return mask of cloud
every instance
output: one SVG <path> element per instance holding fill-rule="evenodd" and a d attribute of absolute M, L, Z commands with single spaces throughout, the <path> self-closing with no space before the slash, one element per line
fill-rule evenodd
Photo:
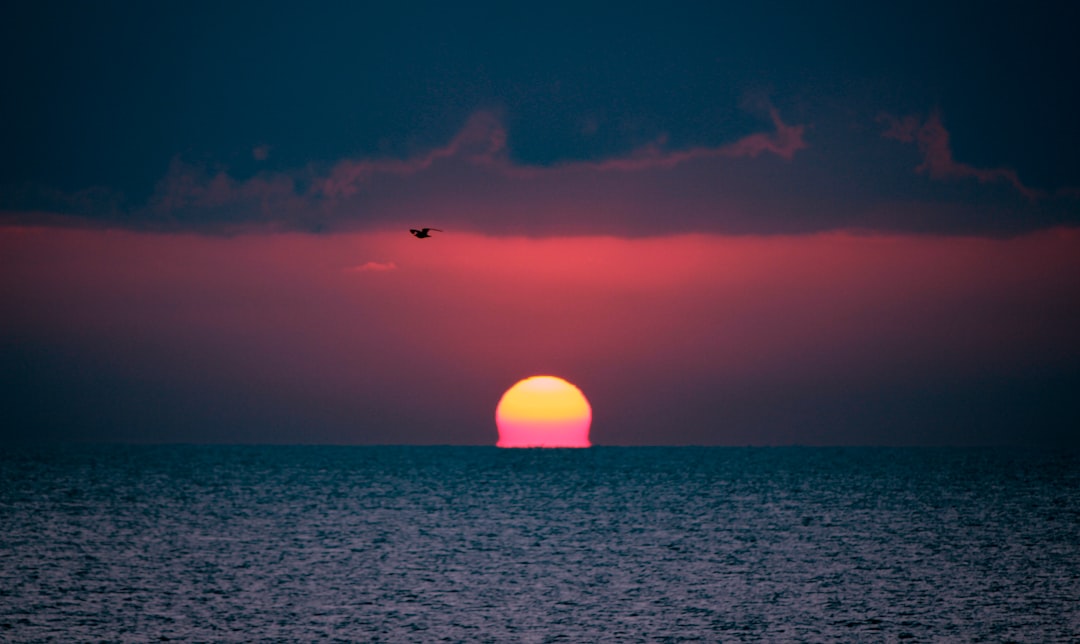
<path fill-rule="evenodd" d="M 729 192 L 733 197 L 753 189 L 753 181 L 735 171 L 733 166 L 768 155 L 786 163 L 807 146 L 803 125 L 787 125 L 776 108 L 767 107 L 774 131 L 750 134 L 727 145 L 668 150 L 663 139 L 621 158 L 534 166 L 517 163 L 507 153 L 507 132 L 497 112 L 477 111 L 447 144 L 404 158 L 345 159 L 322 171 L 310 167 L 299 171 L 265 172 L 245 180 L 238 180 L 223 169 L 210 169 L 175 158 L 146 207 L 143 219 L 150 229 L 191 228 L 228 232 L 251 229 L 320 231 L 382 226 L 399 222 L 425 225 L 426 221 L 454 222 L 459 228 L 513 231 L 528 227 L 541 233 L 591 227 L 574 198 L 605 204 L 596 211 L 592 232 L 621 224 L 633 228 L 654 219 L 648 210 L 666 210 L 666 205 L 656 203 L 655 175 L 683 166 L 699 167 L 689 186 L 672 186 L 671 191 L 694 201 L 689 220 L 700 221 L 708 216 L 706 211 L 717 207 L 692 196 L 703 189 L 698 178 L 702 170 L 741 184 Z M 676 175 L 663 180 L 683 181 Z"/>
<path fill-rule="evenodd" d="M 789 123 L 775 106 L 764 105 L 771 126 L 721 145 L 672 148 L 664 137 L 622 156 L 536 165 L 515 160 L 502 118 L 495 111 L 476 112 L 445 144 L 398 158 L 348 158 L 331 164 L 262 172 L 245 178 L 222 167 L 201 165 L 175 158 L 149 198 L 140 206 L 113 199 L 91 208 L 86 198 L 38 200 L 36 206 L 0 213 L 7 223 L 98 226 L 235 235 L 243 232 L 397 230 L 429 226 L 504 236 L 613 235 L 633 237 L 690 233 L 785 234 L 847 229 L 999 235 L 1080 223 L 1074 194 L 1065 189 L 1045 196 L 1023 184 L 1012 170 L 977 168 L 954 160 L 947 131 L 936 113 L 927 118 L 879 116 L 885 131 L 859 132 L 816 116 L 813 141 L 807 141 L 808 124 Z M 919 155 L 916 176 L 909 172 L 913 147 Z M 962 191 L 954 185 L 959 179 L 971 179 Z M 916 144 L 896 147 L 890 140 Z M 1010 198 L 1011 190 L 1028 199 Z M 911 180 L 921 174 L 933 181 Z"/>
<path fill-rule="evenodd" d="M 298 181 L 304 177 L 301 173 L 262 173 L 243 181 L 235 179 L 224 169 L 213 171 L 201 166 L 188 163 L 178 157 L 173 159 L 165 176 L 160 180 L 147 204 L 138 214 L 145 227 L 152 229 L 209 229 L 224 233 L 233 229 L 261 228 L 272 229 L 317 226 L 318 211 L 311 208 L 310 200 L 298 190 Z"/>
<path fill-rule="evenodd" d="M 982 169 L 956 161 L 953 157 L 949 139 L 949 134 L 943 124 L 939 112 L 933 111 L 924 123 L 914 116 L 899 118 L 889 114 L 881 114 L 878 118 L 878 122 L 883 122 L 888 126 L 881 136 L 907 143 L 916 143 L 924 161 L 916 168 L 916 172 L 923 173 L 934 179 L 940 180 L 973 178 L 982 183 L 1004 182 L 1010 184 L 1021 194 L 1032 201 L 1042 196 L 1042 193 L 1023 184 L 1015 171 L 1005 168 Z"/>
<path fill-rule="evenodd" d="M 769 107 L 770 116 L 776 130 L 774 134 L 767 134 L 761 133 L 750 135 L 733 144 L 720 149 L 718 153 L 724 156 L 735 157 L 755 157 L 764 152 L 770 152 L 786 160 L 791 160 L 796 152 L 808 147 L 803 138 L 805 126 L 801 125 L 788 125 L 783 122 L 777 109 L 773 107 Z"/>
<path fill-rule="evenodd" d="M 397 269 L 397 265 L 393 262 L 381 262 L 369 261 L 365 263 L 345 269 L 349 272 L 383 272 L 395 270 Z"/>
<path fill-rule="evenodd" d="M 271 146 L 264 144 L 256 146 L 252 150 L 252 156 L 254 160 L 261 161 L 265 161 L 269 157 L 270 147 Z"/>
<path fill-rule="evenodd" d="M 668 168 L 700 159 L 729 158 L 755 158 L 768 152 L 790 162 L 797 151 L 808 147 L 803 137 L 804 125 L 786 125 L 774 107 L 768 106 L 769 112 L 775 131 L 771 133 L 754 133 L 727 145 L 715 147 L 695 147 L 683 150 L 665 150 L 666 137 L 632 152 L 628 157 L 593 161 L 568 162 L 551 167 L 514 165 L 506 156 L 507 133 L 497 115 L 487 111 L 474 114 L 459 133 L 447 145 L 406 160 L 344 160 L 335 165 L 328 176 L 317 184 L 316 192 L 327 197 L 348 197 L 356 194 L 379 175 L 412 175 L 429 169 L 438 161 L 459 158 L 473 165 L 490 167 L 507 176 L 526 177 L 541 175 L 562 169 L 585 169 L 632 172 L 656 168 Z"/>
<path fill-rule="evenodd" d="M 504 128 L 496 115 L 489 112 L 478 112 L 472 116 L 459 133 L 445 146 L 437 148 L 419 156 L 403 160 L 344 160 L 335 165 L 328 176 L 318 182 L 313 190 L 316 194 L 331 197 L 347 197 L 355 194 L 373 177 L 379 175 L 411 175 L 429 168 L 438 160 L 461 156 L 473 163 L 487 163 L 495 159 L 505 149 L 506 137 Z"/>
<path fill-rule="evenodd" d="M 791 162 L 796 152 L 808 147 L 803 137 L 805 126 L 785 124 L 776 109 L 770 106 L 768 110 L 775 129 L 773 133 L 754 133 L 727 145 L 716 147 L 696 147 L 685 150 L 668 151 L 663 149 L 665 138 L 637 150 L 628 157 L 575 164 L 606 171 L 638 171 L 653 168 L 667 168 L 700 159 L 721 158 L 755 158 L 767 152 Z"/>

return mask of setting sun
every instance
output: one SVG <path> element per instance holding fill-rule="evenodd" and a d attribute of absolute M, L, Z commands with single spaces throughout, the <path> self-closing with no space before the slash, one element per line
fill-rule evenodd
<path fill-rule="evenodd" d="M 552 376 L 535 376 L 520 381 L 504 393 L 496 409 L 496 421 L 499 434 L 498 447 L 590 447 L 589 432 L 592 416 L 591 407 L 582 392 L 568 381 Z"/>

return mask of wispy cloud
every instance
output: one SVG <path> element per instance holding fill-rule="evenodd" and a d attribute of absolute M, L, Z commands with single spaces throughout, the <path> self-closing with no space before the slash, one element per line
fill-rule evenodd
<path fill-rule="evenodd" d="M 317 164 L 283 171 L 267 170 L 244 179 L 224 168 L 189 163 L 177 156 L 146 203 L 93 208 L 82 200 L 50 200 L 55 205 L 0 213 L 5 222 L 59 225 L 92 225 L 166 231 L 195 231 L 223 234 L 284 231 L 333 232 L 352 230 L 394 230 L 404 235 L 409 228 L 432 226 L 493 234 L 534 236 L 611 234 L 630 237 L 702 232 L 776 234 L 852 229 L 1001 235 L 1077 223 L 1076 192 L 1064 188 L 1047 195 L 1024 184 L 1012 169 L 976 167 L 954 159 L 947 130 L 937 112 L 928 117 L 880 115 L 881 129 L 836 141 L 836 130 L 819 121 L 814 145 L 805 138 L 810 125 L 789 123 L 775 106 L 760 106 L 772 125 L 722 145 L 671 148 L 666 138 L 618 157 L 530 165 L 513 158 L 504 122 L 496 112 L 477 112 L 443 145 L 400 158 L 348 158 L 324 167 Z M 908 166 L 912 154 L 919 154 L 916 172 L 930 179 L 912 190 Z M 967 180 L 974 187 L 960 198 L 945 182 Z M 1028 199 L 1000 198 L 1011 190 Z M 895 147 L 884 138 L 914 145 Z M 868 158 L 871 166 L 851 166 Z"/>
<path fill-rule="evenodd" d="M 369 179 L 379 174 L 410 175 L 429 168 L 438 160 L 461 156 L 475 163 L 487 163 L 504 151 L 506 140 L 505 130 L 496 115 L 490 112 L 479 112 L 474 114 L 458 134 L 445 146 L 437 148 L 419 156 L 403 160 L 345 160 L 336 164 L 328 176 L 315 184 L 314 193 L 330 197 L 346 197 L 356 194 Z"/>
<path fill-rule="evenodd" d="M 656 168 L 668 168 L 696 160 L 722 158 L 754 158 L 768 152 L 790 162 L 797 151 L 808 147 L 803 137 L 805 126 L 785 124 L 776 108 L 767 106 L 775 131 L 750 134 L 727 145 L 712 147 L 702 146 L 679 150 L 665 150 L 666 137 L 631 152 L 628 156 L 592 161 L 575 161 L 549 166 L 523 166 L 510 161 L 505 154 L 507 136 L 505 128 L 496 114 L 487 111 L 474 114 L 459 133 L 446 145 L 412 158 L 401 160 L 344 160 L 335 165 L 328 176 L 316 184 L 316 193 L 328 197 L 348 197 L 356 194 L 377 175 L 411 175 L 430 169 L 437 161 L 455 158 L 464 160 L 473 165 L 486 166 L 508 176 L 532 177 L 568 169 L 583 169 L 632 172 Z"/>
<path fill-rule="evenodd" d="M 224 169 L 212 169 L 186 162 L 178 157 L 173 159 L 164 177 L 159 181 L 145 206 L 137 210 L 131 219 L 140 223 L 141 228 L 210 230 L 216 232 L 243 232 L 249 230 L 282 230 L 286 229 L 317 230 L 326 228 L 326 217 L 301 186 L 311 183 L 311 171 L 277 172 L 263 172 L 245 180 L 237 180 Z"/>
<path fill-rule="evenodd" d="M 785 123 L 776 107 L 766 106 L 774 131 L 754 133 L 722 146 L 668 150 L 663 139 L 623 157 L 540 166 L 525 165 L 512 160 L 507 151 L 507 134 L 499 114 L 487 111 L 476 112 L 447 144 L 406 158 L 344 159 L 321 173 L 312 168 L 291 172 L 264 172 L 246 180 L 236 180 L 226 170 L 211 170 L 175 159 L 149 202 L 147 220 L 167 228 L 171 222 L 185 221 L 189 226 L 209 225 L 220 230 L 235 226 L 274 230 L 294 228 L 317 231 L 400 218 L 386 209 L 399 213 L 403 202 L 422 202 L 425 213 L 437 209 L 445 220 L 447 208 L 482 212 L 475 221 L 459 223 L 488 226 L 499 217 L 496 210 L 528 203 L 528 208 L 545 207 L 551 212 L 566 211 L 565 194 L 591 193 L 590 198 L 613 204 L 635 200 L 617 175 L 621 173 L 645 173 L 695 163 L 730 164 L 768 154 L 789 162 L 805 147 L 804 126 Z M 628 223 L 645 216 L 626 212 Z M 260 145 L 255 154 L 268 153 L 268 148 Z"/>
<path fill-rule="evenodd" d="M 934 179 L 941 180 L 973 178 L 983 183 L 1002 182 L 1010 184 L 1021 194 L 1029 199 L 1034 200 L 1042 196 L 1041 192 L 1023 184 L 1014 170 L 1003 168 L 979 168 L 955 160 L 951 149 L 949 133 L 943 123 L 939 112 L 935 111 L 924 121 L 912 115 L 899 118 L 889 114 L 881 114 L 877 119 L 888 126 L 881 136 L 907 143 L 916 143 L 924 161 L 916 168 L 916 172 L 923 173 Z"/>
<path fill-rule="evenodd" d="M 368 261 L 368 262 L 358 265 L 350 267 L 345 271 L 349 272 L 384 272 L 396 270 L 397 266 L 393 261 L 387 262 Z"/>
<path fill-rule="evenodd" d="M 682 150 L 665 150 L 666 137 L 635 151 L 627 157 L 575 164 L 601 170 L 636 171 L 658 167 L 671 167 L 696 160 L 715 158 L 755 158 L 764 153 L 771 153 L 787 161 L 793 160 L 796 152 L 808 147 L 803 137 L 805 125 L 786 125 L 775 106 L 768 108 L 775 131 L 750 134 L 732 143 L 716 147 L 698 147 Z"/>

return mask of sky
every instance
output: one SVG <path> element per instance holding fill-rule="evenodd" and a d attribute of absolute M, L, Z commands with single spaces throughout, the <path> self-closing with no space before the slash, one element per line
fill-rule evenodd
<path fill-rule="evenodd" d="M 502 393 L 521 378 L 550 373 L 578 385 L 592 404 L 594 445 L 1080 445 L 1080 94 L 1073 92 L 1080 8 L 1032 2 L 994 13 L 982 3 L 668 3 L 640 9 L 614 3 L 288 3 L 11 2 L 0 23 L 0 372 L 3 442 L 66 441 L 494 445 L 494 409 Z M 407 231 L 422 226 L 444 231 L 418 240 Z"/>

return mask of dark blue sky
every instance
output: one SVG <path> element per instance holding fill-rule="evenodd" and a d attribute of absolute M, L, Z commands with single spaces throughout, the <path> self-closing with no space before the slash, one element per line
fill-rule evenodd
<path fill-rule="evenodd" d="M 978 168 L 1011 168 L 1023 184 L 1053 195 L 1080 186 L 1080 101 L 1073 87 L 1080 46 L 1073 34 L 1080 12 L 1061 3 L 1032 3 L 992 12 L 982 3 L 915 3 L 893 8 L 863 3 L 666 4 L 643 10 L 612 3 L 450 6 L 439 3 L 375 6 L 368 3 L 94 3 L 10 2 L 0 32 L 5 100 L 0 105 L 0 207 L 9 211 L 72 210 L 55 197 L 92 189 L 103 202 L 80 212 L 141 209 L 176 158 L 242 180 L 258 172 L 318 172 L 344 159 L 403 157 L 444 144 L 479 110 L 496 112 L 507 130 L 507 154 L 516 164 L 537 165 L 621 156 L 662 137 L 666 150 L 723 145 L 769 126 L 764 104 L 773 104 L 787 123 L 805 124 L 817 171 L 852 192 L 832 198 L 847 202 L 911 191 L 909 171 L 917 155 L 866 171 L 870 146 L 881 145 L 879 115 L 941 114 L 956 161 Z M 1045 200 L 1024 217 L 1038 225 L 1077 221 L 1076 200 L 1056 205 Z M 782 177 L 793 184 L 823 181 L 810 169 Z M 257 146 L 268 146 L 264 162 L 252 158 Z"/>

